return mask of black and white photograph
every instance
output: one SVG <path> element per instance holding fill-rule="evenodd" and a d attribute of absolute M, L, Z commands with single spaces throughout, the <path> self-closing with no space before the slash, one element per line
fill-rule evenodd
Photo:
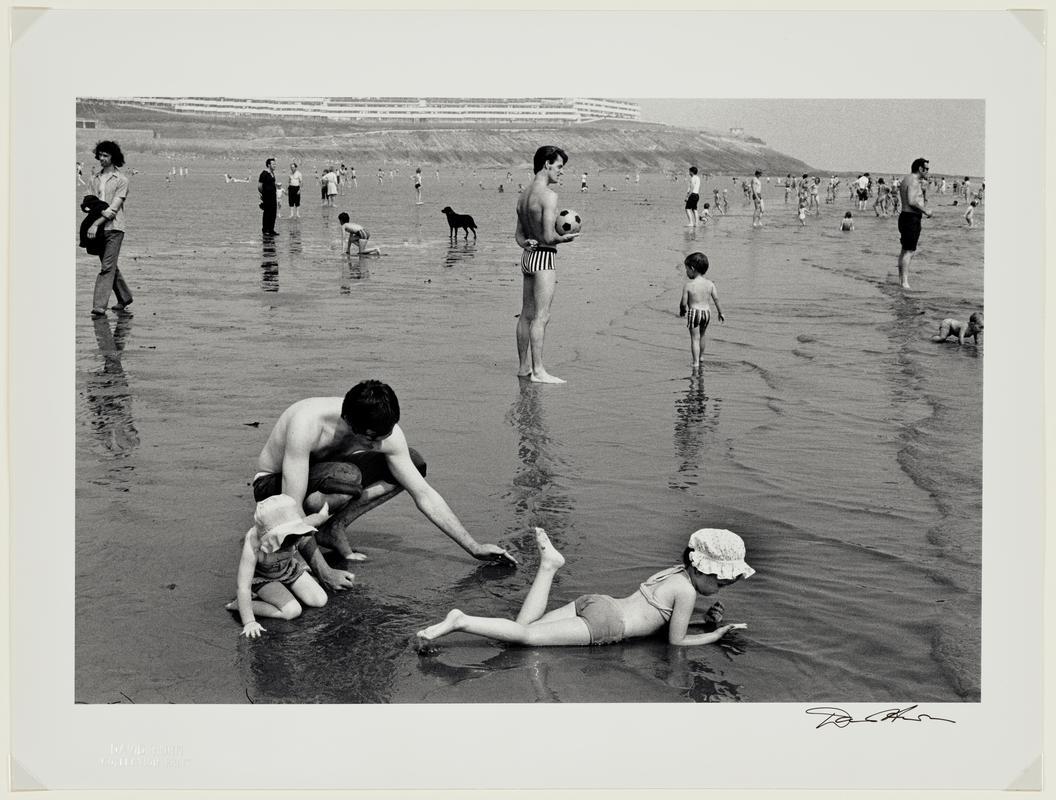
<path fill-rule="evenodd" d="M 35 331 L 12 340 L 12 556 L 13 570 L 12 773 L 15 788 L 946 788 L 1039 788 L 1040 774 L 1042 463 L 1042 225 L 1040 184 L 1017 171 L 1043 152 L 1043 113 L 1014 97 L 1041 87 L 1030 12 L 829 14 L 761 20 L 747 13 L 571 14 L 568 29 L 537 40 L 538 80 L 509 64 L 479 75 L 531 13 L 347 12 L 65 12 L 16 21 L 13 162 L 12 328 Z M 904 48 L 883 38 L 939 20 L 960 38 L 1030 55 L 989 77 L 874 75 L 857 89 L 836 78 L 854 59 L 801 81 L 781 44 L 816 30 L 898 62 Z M 89 81 L 67 65 L 31 108 L 32 75 L 48 49 L 107 29 L 143 58 Z M 255 759 L 252 730 L 289 728 L 288 757 L 315 751 L 327 763 L 274 780 L 222 755 L 226 739 Z M 701 754 L 691 732 L 724 729 L 730 741 L 706 745 L 738 768 L 776 747 L 787 753 L 767 774 L 669 774 L 661 762 Z M 314 69 L 286 71 L 290 41 L 347 23 L 370 41 L 329 63 L 304 39 Z M 464 773 L 466 752 L 545 760 L 542 772 L 506 776 L 495 761 Z M 658 63 L 688 21 L 707 22 L 694 57 Z M 905 48 L 946 64 L 949 41 L 923 37 Z M 643 39 L 635 68 L 610 51 L 633 28 Z M 748 30 L 765 54 L 747 68 L 735 43 Z M 880 776 L 855 769 L 878 756 L 906 760 Z M 196 24 L 202 32 L 194 65 L 179 61 Z M 63 721 L 44 737 L 33 702 Z M 434 74 L 469 64 L 476 72 L 462 84 Z M 1009 714 L 1024 722 L 1011 735 L 993 721 Z M 262 30 L 282 31 L 272 46 L 251 46 Z M 692 64 L 709 81 L 671 74 Z"/>

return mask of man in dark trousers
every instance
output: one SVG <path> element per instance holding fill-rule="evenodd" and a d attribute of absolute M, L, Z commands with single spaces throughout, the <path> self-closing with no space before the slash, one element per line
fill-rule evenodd
<path fill-rule="evenodd" d="M 265 168 L 260 174 L 258 181 L 258 191 L 260 195 L 260 208 L 262 212 L 262 233 L 266 235 L 278 235 L 274 228 L 277 214 L 277 203 L 276 184 L 274 172 L 275 158 L 268 158 L 265 163 Z"/>

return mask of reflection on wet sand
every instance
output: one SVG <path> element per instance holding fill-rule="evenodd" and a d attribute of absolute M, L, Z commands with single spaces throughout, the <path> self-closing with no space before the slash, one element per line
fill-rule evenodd
<path fill-rule="evenodd" d="M 276 249 L 275 237 L 264 234 L 262 241 L 261 286 L 264 292 L 279 292 L 279 267 Z"/>
<path fill-rule="evenodd" d="M 685 488 L 696 483 L 706 456 L 705 447 L 709 436 L 717 430 L 722 399 L 709 397 L 705 390 L 703 370 L 696 370 L 689 378 L 686 393 L 675 401 L 675 419 L 673 437 L 674 452 L 679 462 L 677 470 L 682 480 L 671 484 L 672 488 Z"/>
<path fill-rule="evenodd" d="M 462 665 L 450 664 L 432 654 L 424 654 L 418 661 L 419 671 L 423 674 L 440 680 L 446 685 L 455 685 L 470 680 L 506 671 L 523 671 L 533 702 L 562 702 L 560 696 L 549 684 L 549 667 L 546 654 L 533 650 L 524 650 L 517 648 L 511 648 L 486 659 L 478 664 Z"/>
<path fill-rule="evenodd" d="M 446 252 L 444 260 L 444 267 L 453 267 L 461 264 L 474 258 L 476 254 L 476 247 L 475 243 L 472 244 L 464 243 L 460 246 L 454 245 L 449 246 Z"/>
<path fill-rule="evenodd" d="M 239 636 L 239 661 L 248 700 L 258 703 L 389 703 L 400 675 L 398 660 L 408 647 L 408 630 L 413 631 L 418 620 L 412 619 L 406 610 L 359 586 L 351 590 L 331 595 L 328 604 L 320 609 L 308 609 L 294 621 L 266 619 L 262 639 L 251 641 Z M 237 636 L 237 622 L 232 621 L 232 637 Z"/>
<path fill-rule="evenodd" d="M 517 430 L 519 438 L 517 452 L 521 464 L 514 477 L 512 489 L 508 494 L 524 527 L 530 531 L 533 526 L 544 527 L 553 537 L 556 531 L 558 538 L 565 528 L 573 507 L 570 497 L 561 487 L 555 478 L 567 466 L 558 455 L 559 445 L 549 435 L 544 417 L 543 396 L 545 390 L 540 384 L 521 379 L 519 383 L 519 392 L 507 415 L 507 420 Z"/>
<path fill-rule="evenodd" d="M 118 316 L 115 327 L 111 329 L 109 318 L 103 317 L 93 321 L 95 335 L 102 363 L 98 369 L 87 372 L 83 394 L 90 416 L 90 427 L 96 441 L 112 455 L 124 457 L 131 453 L 139 444 L 139 435 L 132 416 L 132 393 L 122 365 L 121 356 L 131 329 L 132 317 L 124 314 Z"/>
<path fill-rule="evenodd" d="M 370 277 L 370 272 L 369 268 L 370 258 L 353 254 L 348 254 L 345 261 L 342 265 L 340 280 L 340 294 L 347 295 L 351 293 L 351 286 L 353 281 L 362 280 Z"/>
<path fill-rule="evenodd" d="M 743 699 L 739 695 L 738 686 L 722 679 L 715 669 L 708 662 L 716 659 L 721 651 L 729 659 L 744 652 L 738 644 L 735 633 L 726 637 L 718 643 L 719 647 L 689 648 L 669 645 L 666 649 L 666 657 L 660 656 L 657 663 L 657 676 L 668 685 L 680 690 L 684 695 L 696 702 L 738 701 Z"/>

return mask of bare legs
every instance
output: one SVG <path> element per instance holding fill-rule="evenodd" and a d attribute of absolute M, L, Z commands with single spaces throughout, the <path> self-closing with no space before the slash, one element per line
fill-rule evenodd
<path fill-rule="evenodd" d="M 331 508 L 339 509 L 319 529 L 316 535 L 317 543 L 337 550 L 346 561 L 359 561 L 366 560 L 367 556 L 354 550 L 348 538 L 347 528 L 355 519 L 390 499 L 401 491 L 402 487 L 395 484 L 384 482 L 377 482 L 366 488 L 358 497 L 342 494 L 326 494 L 319 492 L 313 492 L 305 499 L 305 508 L 315 512 L 322 508 L 324 503 L 329 503 Z"/>
<path fill-rule="evenodd" d="M 701 366 L 702 353 L 703 349 L 703 340 L 704 334 L 699 327 L 695 327 L 690 330 L 691 346 L 691 352 L 692 366 L 697 367 Z"/>
<path fill-rule="evenodd" d="M 915 251 L 911 251 L 903 249 L 900 253 L 898 260 L 899 281 L 902 289 L 907 289 L 911 288 L 908 279 L 909 267 Z"/>
<path fill-rule="evenodd" d="M 564 558 L 553 546 L 543 528 L 535 528 L 536 542 L 540 552 L 540 565 L 516 620 L 470 616 L 457 609 L 451 611 L 443 621 L 419 631 L 417 635 L 421 642 L 429 642 L 457 630 L 505 642 L 543 646 L 590 644 L 590 636 L 585 622 L 576 616 L 573 603 L 569 603 L 549 612 L 545 612 L 554 575 L 565 562 Z"/>
<path fill-rule="evenodd" d="M 522 307 L 516 330 L 516 337 L 519 360 L 518 377 L 529 377 L 533 382 L 550 383 L 565 383 L 565 381 L 548 373 L 543 365 L 543 352 L 546 328 L 550 318 L 550 312 L 556 281 L 556 272 L 552 270 L 544 270 L 523 276 Z"/>

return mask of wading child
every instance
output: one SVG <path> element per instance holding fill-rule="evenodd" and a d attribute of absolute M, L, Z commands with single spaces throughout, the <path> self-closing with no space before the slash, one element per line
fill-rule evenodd
<path fill-rule="evenodd" d="M 966 222 L 968 227 L 974 227 L 974 210 L 977 205 L 977 201 L 973 199 L 970 203 L 969 207 L 964 214 L 964 218 Z"/>
<path fill-rule="evenodd" d="M 854 225 L 852 212 L 847 211 L 842 221 L 840 230 L 844 232 L 853 231 L 854 229 Z"/>
<path fill-rule="evenodd" d="M 369 232 L 361 226 L 355 223 L 350 222 L 350 218 L 347 213 L 343 212 L 338 215 L 338 220 L 342 225 L 342 230 L 349 235 L 344 250 L 344 254 L 349 254 L 353 243 L 357 244 L 359 255 L 380 255 L 380 248 L 376 247 L 368 248 L 365 243 L 369 240 Z"/>
<path fill-rule="evenodd" d="M 966 338 L 970 336 L 978 346 L 978 334 L 984 330 L 983 316 L 981 312 L 974 312 L 967 323 L 950 318 L 942 320 L 938 334 L 932 341 L 945 342 L 951 335 L 957 337 L 959 345 L 963 345 Z"/>
<path fill-rule="evenodd" d="M 536 541 L 540 552 L 540 565 L 517 618 L 472 617 L 457 609 L 451 611 L 443 621 L 419 631 L 417 637 L 421 646 L 456 630 L 505 642 L 536 646 L 601 645 L 653 634 L 667 625 L 669 644 L 685 646 L 715 643 L 734 628 L 745 628 L 745 624 L 720 624 L 724 608 L 718 601 L 708 609 L 704 619 L 718 626 L 712 631 L 695 634 L 686 633 L 698 596 L 709 597 L 725 587 L 755 573 L 745 561 L 745 544 L 737 534 L 722 529 L 700 529 L 692 535 L 682 557 L 682 563 L 654 574 L 627 597 L 617 599 L 607 595 L 588 594 L 548 612 L 546 608 L 553 577 L 566 560 L 555 548 L 542 528 L 535 528 Z"/>
<path fill-rule="evenodd" d="M 679 306 L 679 317 L 687 317 L 687 326 L 690 331 L 692 367 L 700 367 L 704 347 L 704 337 L 711 318 L 711 310 L 709 301 L 714 302 L 720 322 L 725 322 L 714 283 L 704 277 L 710 265 L 706 254 L 695 252 L 685 258 L 684 263 L 687 280 L 683 288 Z"/>
<path fill-rule="evenodd" d="M 798 208 L 798 217 L 800 226 L 805 226 L 806 212 L 806 207 L 805 200 L 800 198 Z"/>
<path fill-rule="evenodd" d="M 241 635 L 256 639 L 265 630 L 255 617 L 294 619 L 302 613 L 301 604 L 311 607 L 321 607 L 328 601 L 325 591 L 310 574 L 308 564 L 297 548 L 298 541 L 303 535 L 315 533 L 316 527 L 329 517 L 327 506 L 317 513 L 304 518 L 293 498 L 283 493 L 266 498 L 257 504 L 254 519 L 255 524 L 246 534 L 237 574 L 237 598 L 225 607 L 229 610 L 238 610 L 244 627 Z"/>
<path fill-rule="evenodd" d="M 704 203 L 702 212 L 698 216 L 700 222 L 706 225 L 710 221 L 711 217 L 710 207 L 710 203 Z"/>

